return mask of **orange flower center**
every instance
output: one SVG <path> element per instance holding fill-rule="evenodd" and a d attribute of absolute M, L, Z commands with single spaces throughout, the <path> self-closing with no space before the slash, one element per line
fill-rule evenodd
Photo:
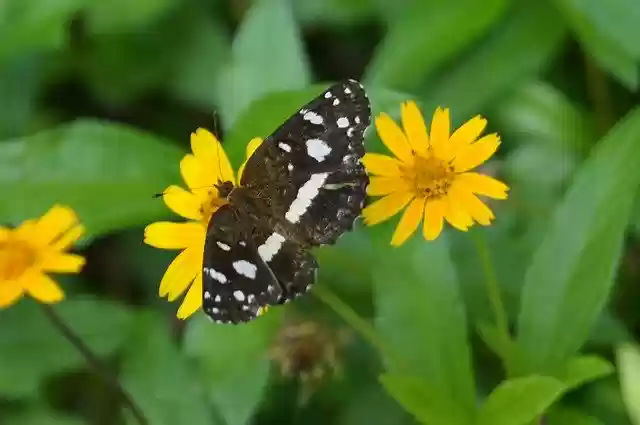
<path fill-rule="evenodd" d="M 17 240 L 11 240 L 7 242 L 0 243 L 0 282 L 5 281 L 13 280 L 19 277 L 31 266 L 36 262 L 37 258 L 36 253 L 30 245 L 24 242 Z"/>
<path fill-rule="evenodd" d="M 421 196 L 428 198 L 437 198 L 446 195 L 453 181 L 455 174 L 453 167 L 432 156 L 426 158 L 416 155 L 413 166 L 405 170 L 406 177 L 413 185 L 416 192 Z"/>

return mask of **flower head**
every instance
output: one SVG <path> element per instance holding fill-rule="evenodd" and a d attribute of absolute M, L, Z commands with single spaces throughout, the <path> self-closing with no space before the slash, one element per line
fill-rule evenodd
<path fill-rule="evenodd" d="M 209 221 L 214 212 L 228 201 L 218 192 L 218 184 L 223 183 L 235 186 L 240 180 L 244 164 L 240 168 L 236 180 L 230 162 L 220 143 L 214 135 L 205 129 L 199 129 L 191 135 L 191 144 L 192 154 L 185 155 L 180 163 L 180 172 L 189 191 L 175 185 L 169 186 L 163 193 L 163 200 L 172 211 L 188 220 L 182 223 L 166 222 L 151 223 L 145 230 L 145 243 L 157 248 L 182 250 L 168 267 L 160 283 L 159 295 L 173 301 L 189 289 L 177 313 L 178 318 L 184 319 L 192 315 L 202 305 L 202 267 L 206 234 Z M 263 141 L 259 138 L 253 138 L 247 146 L 247 159 Z"/>
<path fill-rule="evenodd" d="M 476 222 L 482 225 L 489 225 L 494 217 L 493 212 L 475 195 L 482 195 L 497 199 L 506 199 L 508 187 L 498 180 L 471 170 L 488 160 L 498 148 L 500 140 L 497 134 L 488 134 L 478 140 L 486 125 L 486 120 L 478 115 L 450 134 L 449 109 L 436 108 L 428 134 L 422 114 L 414 102 L 407 102 L 401 105 L 402 130 L 387 114 L 382 114 L 376 118 L 376 127 L 382 141 L 395 157 L 378 154 L 368 153 L 362 158 L 366 168 L 373 175 L 367 191 L 370 196 L 384 196 L 363 210 L 364 221 L 369 225 L 374 225 L 388 219 L 406 207 L 392 238 L 391 245 L 401 245 L 413 234 L 422 221 L 424 238 L 432 241 L 441 233 L 444 219 L 456 229 L 465 231 Z"/>
<path fill-rule="evenodd" d="M 65 206 L 55 205 L 40 218 L 27 220 L 15 229 L 0 227 L 0 308 L 6 308 L 16 303 L 25 293 L 43 303 L 55 303 L 64 299 L 64 293 L 58 285 L 47 273 L 78 273 L 86 261 L 82 256 L 65 252 L 84 234 L 84 229 L 73 210 Z"/>

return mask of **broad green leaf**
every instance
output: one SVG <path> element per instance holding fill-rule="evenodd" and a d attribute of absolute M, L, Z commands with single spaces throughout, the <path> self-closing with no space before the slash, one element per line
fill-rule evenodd
<path fill-rule="evenodd" d="M 524 371 L 551 373 L 576 353 L 588 337 L 590 328 L 599 316 L 612 286 L 632 203 L 640 178 L 640 168 L 636 166 L 640 158 L 640 109 L 636 109 L 616 125 L 612 131 L 602 139 L 579 170 L 563 201 L 556 210 L 544 239 L 538 248 L 527 271 L 522 296 L 518 328 L 518 342 L 521 348 Z"/>
<path fill-rule="evenodd" d="M 469 418 L 464 412 L 457 408 L 456 404 L 444 394 L 430 387 L 423 381 L 415 377 L 391 374 L 385 374 L 380 377 L 381 382 L 392 397 L 394 397 L 403 407 L 424 425 L 467 425 L 470 423 Z"/>
<path fill-rule="evenodd" d="M 121 382 L 143 412 L 149 424 L 162 425 L 188 424 L 193 425 L 209 425 L 213 423 L 213 417 L 206 401 L 206 395 L 203 380 L 186 357 L 182 355 L 173 339 L 169 326 L 163 326 L 164 320 L 160 315 L 150 312 L 142 312 L 138 317 L 129 336 L 126 351 L 124 352 L 119 376 Z M 129 423 L 134 424 L 132 419 Z"/>
<path fill-rule="evenodd" d="M 7 310 L 0 311 L 0 365 L 0 394 L 8 398 L 32 397 L 36 394 L 43 379 L 49 376 L 73 369 L 85 367 L 85 360 L 65 338 L 51 324 L 39 306 L 33 301 L 24 299 L 15 306 Z M 111 355 L 124 343 L 131 325 L 132 318 L 129 311 L 122 306 L 110 302 L 91 299 L 67 299 L 62 303 L 53 307 L 66 324 L 99 356 Z"/>
<path fill-rule="evenodd" d="M 161 138 L 126 126 L 90 120 L 82 120 L 29 136 L 0 142 L 0 190 L 4 198 L 12 201 L 0 203 L 0 222 L 17 224 L 28 218 L 40 216 L 55 203 L 64 203 L 75 209 L 91 234 L 96 234 L 127 226 L 146 223 L 169 213 L 161 199 L 153 199 L 153 194 L 163 191 L 169 184 L 179 184 L 179 163 L 182 151 Z"/>
<path fill-rule="evenodd" d="M 490 324 L 485 322 L 480 322 L 477 327 L 478 333 L 486 345 L 505 362 L 510 361 L 510 354 L 513 349 L 513 341 L 506 339 L 494 324 Z"/>
<path fill-rule="evenodd" d="M 3 424 L 6 425 L 85 425 L 86 422 L 77 417 L 67 415 L 53 411 L 38 405 L 33 404 L 22 411 L 9 414 L 3 417 Z"/>
<path fill-rule="evenodd" d="M 27 55 L 15 58 L 4 65 L 0 65 L 0 93 L 2 112 L 0 116 L 0 140 L 26 133 L 34 112 L 37 103 L 36 101 L 42 81 L 42 70 L 43 58 L 39 55 Z"/>
<path fill-rule="evenodd" d="M 433 111 L 437 105 L 451 107 L 453 117 L 468 119 L 490 105 L 492 101 L 499 102 L 503 94 L 520 83 L 533 78 L 544 70 L 563 43 L 566 33 L 564 25 L 557 17 L 557 12 L 545 2 L 535 1 L 517 2 L 501 24 L 497 26 L 487 38 L 461 59 L 454 69 L 448 70 L 429 82 L 428 87 L 420 97 L 425 100 L 424 111 Z"/>
<path fill-rule="evenodd" d="M 221 75 L 218 84 L 222 109 L 221 113 L 228 127 L 233 126 L 240 113 L 253 101 L 270 92 L 300 89 L 309 84 L 311 79 L 308 61 L 301 42 L 299 30 L 294 19 L 290 0 L 255 0 L 247 13 L 233 42 L 231 62 Z"/>
<path fill-rule="evenodd" d="M 577 35 L 584 49 L 595 59 L 597 63 L 612 74 L 622 83 L 633 90 L 638 87 L 640 75 L 639 61 L 640 55 L 634 55 L 634 51 L 637 47 L 629 48 L 626 42 L 620 43 L 611 31 L 612 27 L 617 28 L 620 24 L 604 14 L 606 27 L 599 27 L 597 23 L 600 19 L 594 16 L 588 16 L 589 14 L 598 15 L 609 10 L 620 9 L 621 3 L 638 4 L 632 0 L 616 0 L 605 3 L 599 3 L 597 7 L 592 7 L 596 5 L 590 0 L 555 0 L 559 10 L 564 14 L 565 19 Z M 629 17 L 633 18 L 633 9 L 640 11 L 636 5 L 628 9 L 631 13 L 623 12 L 626 22 Z M 637 37 L 629 39 L 634 45 Z M 633 23 L 634 29 L 637 24 Z"/>
<path fill-rule="evenodd" d="M 577 409 L 559 406 L 553 408 L 546 416 L 548 425 L 604 425 L 606 424 L 595 417 Z"/>
<path fill-rule="evenodd" d="M 393 248 L 388 245 L 390 235 L 380 235 L 378 252 L 385 252 L 372 265 L 376 314 L 376 327 L 380 335 L 392 350 L 394 359 L 385 359 L 389 373 L 411 372 L 417 378 L 423 379 L 431 390 L 450 400 L 451 404 L 457 406 L 461 416 L 471 418 L 475 407 L 475 391 L 466 329 L 465 310 L 459 294 L 456 272 L 449 255 L 449 246 L 445 237 L 441 237 L 435 242 L 425 243 L 420 233 L 400 248 Z"/>
<path fill-rule="evenodd" d="M 622 390 L 622 397 L 633 425 L 640 425 L 640 349 L 637 345 L 627 344 L 623 344 L 617 350 L 617 361 L 619 369 L 621 390 Z"/>
<path fill-rule="evenodd" d="M 544 414 L 547 408 L 561 396 L 566 388 L 563 383 L 553 378 L 544 376 L 529 376 L 521 378 L 515 378 L 503 382 L 491 393 L 479 411 L 477 425 L 525 425 Z"/>
<path fill-rule="evenodd" d="M 366 83 L 402 90 L 412 90 L 419 86 L 433 71 L 470 45 L 500 19 L 510 3 L 504 0 L 460 0 L 456 2 L 417 1 L 406 9 L 402 17 L 393 22 L 368 67 L 365 79 Z"/>
<path fill-rule="evenodd" d="M 88 0 L 58 0 L 54 1 L 32 0 L 6 0 L 0 3 L 0 64 L 17 54 L 22 54 L 29 50 L 52 50 L 62 48 L 67 40 L 67 33 L 68 25 L 74 14 L 86 4 Z"/>
<path fill-rule="evenodd" d="M 174 8 L 179 3 L 175 0 L 138 0 L 134 1 L 124 0 L 112 0 L 108 1 L 102 1 L 88 2 L 88 6 L 85 11 L 88 30 L 97 34 L 134 31 L 139 29 L 160 18 Z"/>
<path fill-rule="evenodd" d="M 614 368 L 609 362 L 602 358 L 597 356 L 581 356 L 570 359 L 555 377 L 560 380 L 566 385 L 568 389 L 572 389 L 577 388 L 591 381 L 605 377 L 614 373 Z"/>
<path fill-rule="evenodd" d="M 282 308 L 276 307 L 258 319 L 242 326 L 214 326 L 202 316 L 192 319 L 189 324 L 185 338 L 185 350 L 187 355 L 196 360 L 199 374 L 207 384 L 207 394 L 225 420 L 226 425 L 243 425 L 248 423 L 257 405 L 262 399 L 264 390 L 268 381 L 269 367 L 268 351 L 280 324 Z"/>

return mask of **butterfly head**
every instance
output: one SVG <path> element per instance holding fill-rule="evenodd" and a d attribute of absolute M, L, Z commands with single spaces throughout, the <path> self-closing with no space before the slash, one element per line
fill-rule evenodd
<path fill-rule="evenodd" d="M 219 181 L 215 186 L 218 191 L 218 194 L 220 198 L 227 199 L 231 193 L 234 187 L 233 183 L 230 181 L 224 181 L 226 182 Z"/>

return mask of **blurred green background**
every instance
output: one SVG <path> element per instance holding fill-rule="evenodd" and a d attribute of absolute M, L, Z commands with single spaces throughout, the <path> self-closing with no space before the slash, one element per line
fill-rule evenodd
<path fill-rule="evenodd" d="M 637 107 L 640 72 L 640 2 L 633 0 L 0 0 L 0 222 L 14 224 L 42 214 L 56 201 L 73 206 L 90 232 L 78 250 L 89 259 L 82 275 L 60 279 L 68 298 L 55 309 L 113 371 L 153 425 L 333 424 L 526 425 L 640 425 L 640 206 L 636 201 L 640 172 L 640 111 Z M 155 220 L 175 218 L 153 194 L 180 180 L 178 162 L 189 149 L 189 133 L 202 126 L 220 134 L 236 168 L 250 138 L 267 134 L 331 82 L 348 77 L 360 79 L 370 94 L 375 114 L 385 111 L 398 118 L 400 101 L 418 100 L 428 121 L 437 105 L 451 108 L 455 126 L 481 113 L 502 137 L 501 150 L 482 170 L 507 182 L 511 188 L 509 200 L 491 204 L 497 217 L 493 226 L 463 233 L 448 231 L 432 244 L 417 236 L 400 249 L 388 246 L 396 219 L 374 228 L 359 226 L 336 245 L 318 250 L 321 272 L 313 293 L 246 326 L 214 326 L 199 313 L 184 323 L 174 318 L 178 306 L 157 298 L 157 285 L 174 254 L 143 245 L 143 226 Z M 0 313 L 0 425 L 134 424 L 113 388 L 97 377 L 30 299 Z M 491 283 L 499 284 L 511 336 L 494 319 Z M 366 141 L 369 151 L 382 149 L 373 130 Z"/>

